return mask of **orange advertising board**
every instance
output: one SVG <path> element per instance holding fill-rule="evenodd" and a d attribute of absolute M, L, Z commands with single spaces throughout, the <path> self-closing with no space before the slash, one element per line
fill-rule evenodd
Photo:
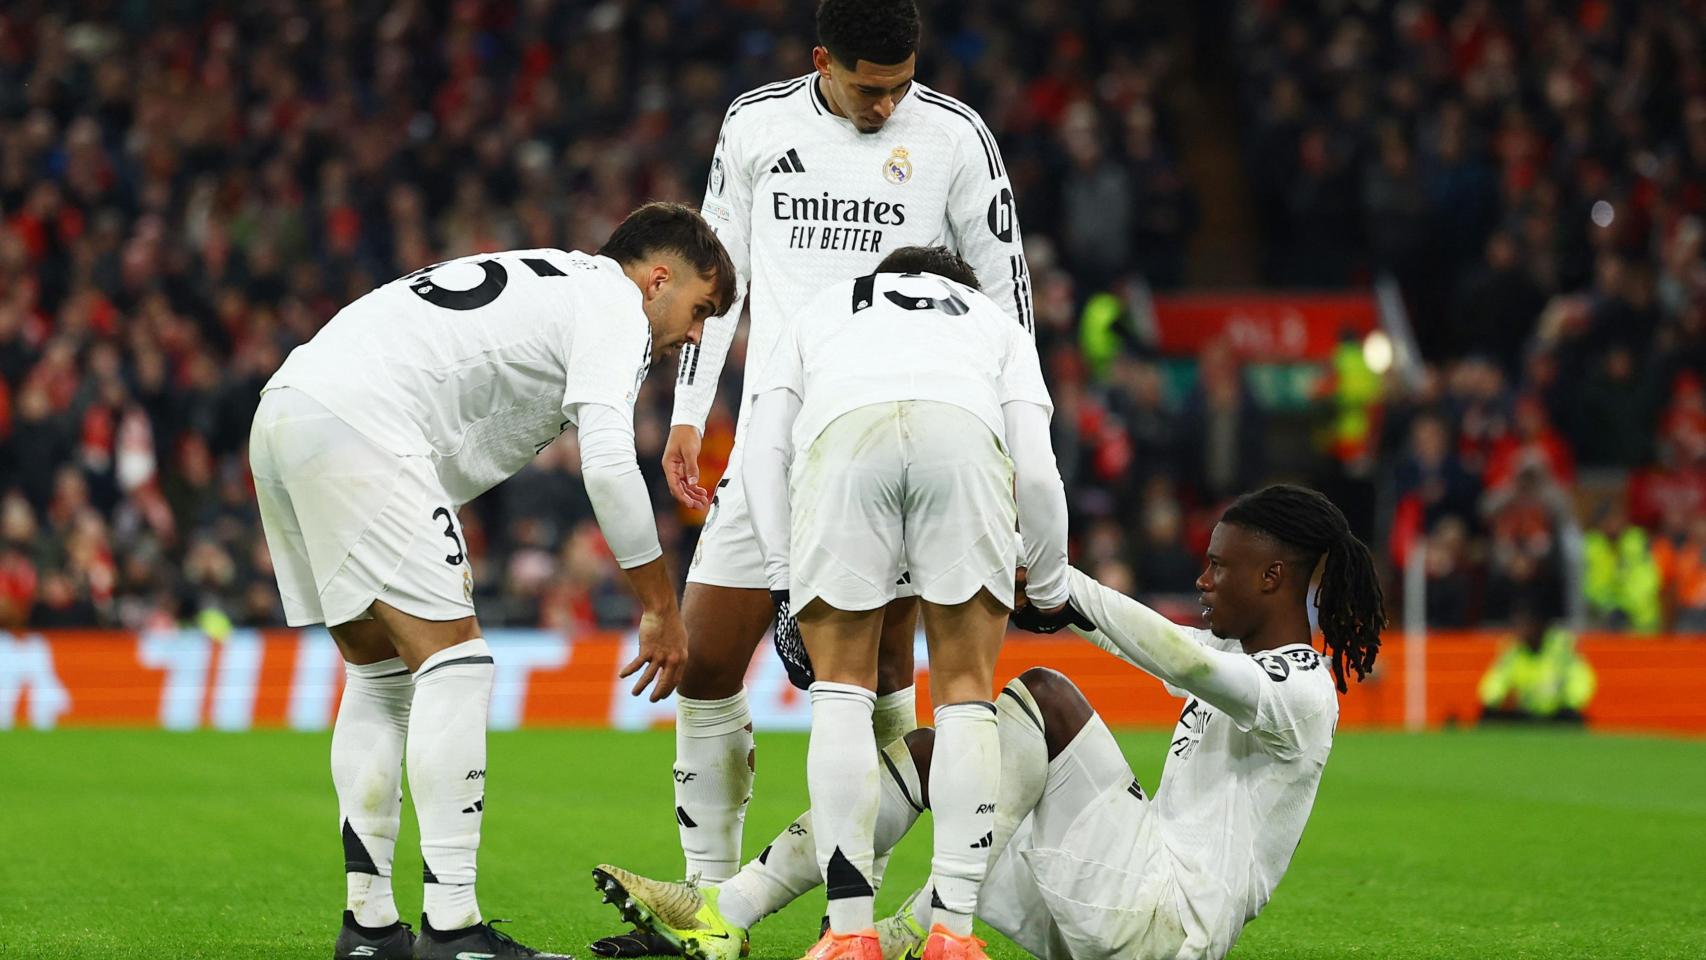
<path fill-rule="evenodd" d="M 238 730 L 257 728 L 327 729 L 332 721 L 344 674 L 339 654 L 323 629 L 236 631 L 220 641 L 198 632 L 51 631 L 0 633 L 0 729 L 111 726 Z M 641 729 L 672 724 L 675 704 L 632 698 L 616 670 L 633 655 L 634 637 L 615 633 L 567 634 L 526 630 L 493 632 L 487 637 L 498 665 L 490 714 L 492 728 L 579 726 Z M 1588 712 L 1592 726 L 1607 729 L 1706 734 L 1706 638 L 1642 638 L 1588 634 L 1579 647 L 1598 673 L 1599 690 Z M 1073 678 L 1111 725 L 1168 726 L 1176 719 L 1180 702 L 1140 671 L 1076 639 L 1014 634 L 998 661 L 1001 682 L 1031 666 L 1052 666 Z M 1476 684 L 1499 649 L 1499 634 L 1451 633 L 1428 637 L 1421 715 L 1428 726 L 1472 722 L 1477 713 Z M 1376 674 L 1341 698 L 1342 726 L 1403 727 L 1412 690 L 1406 679 L 1406 639 L 1394 634 L 1384 644 Z M 807 729 L 810 702 L 788 683 L 776 657 L 757 656 L 746 682 L 756 727 L 772 730 Z M 927 723 L 929 710 L 920 643 L 920 717 Z"/>

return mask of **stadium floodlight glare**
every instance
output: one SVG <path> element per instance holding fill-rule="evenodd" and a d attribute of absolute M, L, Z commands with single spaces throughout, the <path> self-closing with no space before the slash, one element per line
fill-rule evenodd
<path fill-rule="evenodd" d="M 1384 331 L 1376 330 L 1367 335 L 1363 343 L 1363 357 L 1371 371 L 1378 375 L 1384 375 L 1392 366 L 1394 359 L 1394 347 L 1391 339 Z"/>

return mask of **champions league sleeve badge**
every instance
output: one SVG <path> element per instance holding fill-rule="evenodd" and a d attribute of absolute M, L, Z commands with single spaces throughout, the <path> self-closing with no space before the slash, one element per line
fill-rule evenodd
<path fill-rule="evenodd" d="M 909 182 L 913 174 L 913 168 L 907 148 L 897 146 L 885 161 L 883 167 L 883 174 L 886 180 L 898 186 Z"/>
<path fill-rule="evenodd" d="M 714 196 L 720 196 L 723 190 L 725 178 L 723 163 L 720 155 L 713 157 L 708 183 L 709 192 Z"/>

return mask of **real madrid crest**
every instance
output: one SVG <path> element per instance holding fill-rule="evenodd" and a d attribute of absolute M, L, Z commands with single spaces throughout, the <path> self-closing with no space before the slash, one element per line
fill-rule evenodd
<path fill-rule="evenodd" d="M 897 145 L 884 163 L 883 172 L 885 179 L 894 184 L 901 185 L 909 182 L 912 177 L 913 169 L 908 150 Z"/>

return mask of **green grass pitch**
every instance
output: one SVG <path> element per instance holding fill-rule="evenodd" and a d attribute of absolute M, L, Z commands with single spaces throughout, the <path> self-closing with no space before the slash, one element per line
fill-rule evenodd
<path fill-rule="evenodd" d="M 1348 732 L 1340 735 L 1300 851 L 1270 906 L 1246 929 L 1233 958 L 1706 958 L 1706 742 L 1539 732 L 1457 732 L 1415 736 Z M 327 766 L 327 735 L 64 731 L 0 734 L 0 958 L 328 958 L 342 900 L 341 851 Z M 602 859 L 665 877 L 680 872 L 669 777 L 672 735 L 536 730 L 492 735 L 480 896 L 486 915 L 516 918 L 511 930 L 526 942 L 587 955 L 586 941 L 617 928 L 614 911 L 597 901 L 587 871 Z M 746 849 L 754 855 L 805 803 L 803 735 L 759 735 L 757 794 L 747 822 Z M 814 938 L 821 902 L 812 896 L 755 929 L 753 958 L 797 958 Z M 917 828 L 894 858 L 878 907 L 890 910 L 925 873 L 929 832 Z M 412 814 L 406 812 L 396 873 L 404 918 L 419 915 L 419 864 Z M 1143 783 L 1156 784 L 1166 735 L 1152 731 L 1121 735 Z M 986 931 L 994 958 L 1020 958 L 1021 951 Z"/>

